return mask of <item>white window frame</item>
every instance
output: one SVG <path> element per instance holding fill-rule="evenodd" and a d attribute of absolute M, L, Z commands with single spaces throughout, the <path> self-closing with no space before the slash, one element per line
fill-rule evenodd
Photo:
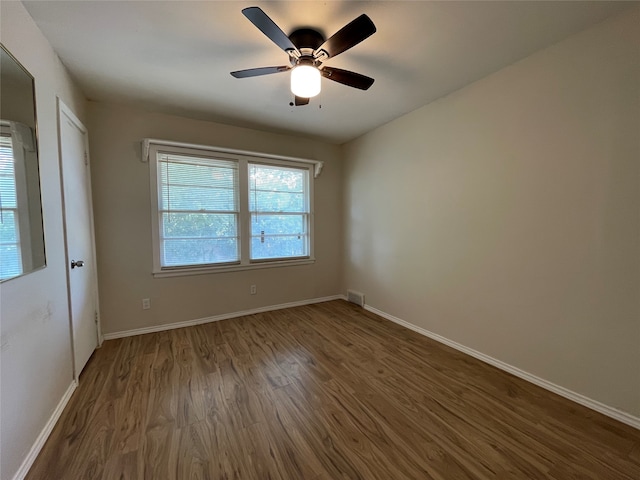
<path fill-rule="evenodd" d="M 149 163 L 150 181 L 153 266 L 152 273 L 155 278 L 216 273 L 244 270 L 311 264 L 315 262 L 314 249 L 314 178 L 318 176 L 323 166 L 322 162 L 305 159 L 229 149 L 217 147 L 150 139 L 143 140 L 142 160 Z M 235 263 L 163 267 L 161 263 L 160 250 L 160 225 L 159 216 L 160 194 L 158 168 L 158 153 L 171 153 L 238 161 L 239 199 L 240 211 L 239 215 L 240 261 Z M 308 257 L 250 260 L 251 218 L 249 210 L 249 188 L 248 167 L 249 163 L 287 167 L 307 170 L 309 202 L 309 243 Z"/>

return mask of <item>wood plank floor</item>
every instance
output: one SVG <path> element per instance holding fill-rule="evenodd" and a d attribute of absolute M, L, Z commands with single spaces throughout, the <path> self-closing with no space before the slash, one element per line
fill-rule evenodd
<path fill-rule="evenodd" d="M 30 472 L 27 479 L 157 479 L 161 480 L 204 479 L 328 479 L 557 479 L 640 479 L 640 432 L 530 384 L 343 301 L 336 301 L 254 315 L 171 331 L 108 341 L 94 354 L 81 377 L 80 384 Z"/>

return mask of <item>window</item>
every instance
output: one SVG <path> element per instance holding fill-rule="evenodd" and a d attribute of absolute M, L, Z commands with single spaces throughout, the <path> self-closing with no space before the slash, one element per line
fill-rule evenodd
<path fill-rule="evenodd" d="M 249 209 L 251 217 L 251 241 L 250 256 L 252 260 L 279 258 L 307 257 L 309 242 L 308 234 L 309 212 L 308 181 L 308 170 L 267 165 L 249 164 Z"/>
<path fill-rule="evenodd" d="M 157 156 L 159 176 L 159 202 L 158 211 L 161 267 L 234 263 L 240 260 L 238 219 L 239 215 L 238 196 L 238 162 L 211 158 L 204 158 L 160 152 Z"/>
<path fill-rule="evenodd" d="M 196 146 L 186 146 L 153 141 L 147 145 L 151 176 L 154 265 L 154 276 L 164 276 L 278 266 L 313 262 L 312 213 L 313 169 L 316 162 Z"/>
<path fill-rule="evenodd" d="M 0 280 L 14 277 L 22 273 L 22 262 L 20 242 L 20 234 L 18 212 L 18 199 L 16 177 L 16 163 L 14 159 L 11 136 L 3 134 L 0 137 L 0 248 L 2 252 L 0 266 Z"/>

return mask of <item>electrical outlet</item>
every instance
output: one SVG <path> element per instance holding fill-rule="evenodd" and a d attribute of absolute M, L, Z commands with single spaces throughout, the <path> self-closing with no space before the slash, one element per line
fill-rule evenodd
<path fill-rule="evenodd" d="M 142 299 L 142 308 L 143 310 L 150 309 L 151 307 L 150 299 L 149 298 L 146 298 Z"/>
<path fill-rule="evenodd" d="M 257 289 L 256 285 L 251 285 L 250 288 L 250 294 L 253 295 L 257 294 Z"/>

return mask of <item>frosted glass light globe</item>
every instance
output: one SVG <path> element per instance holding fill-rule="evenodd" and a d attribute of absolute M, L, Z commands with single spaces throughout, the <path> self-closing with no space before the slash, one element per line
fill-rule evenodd
<path fill-rule="evenodd" d="M 321 72 L 316 68 L 309 65 L 298 65 L 291 70 L 291 90 L 294 95 L 304 98 L 310 98 L 319 94 L 321 90 Z"/>

